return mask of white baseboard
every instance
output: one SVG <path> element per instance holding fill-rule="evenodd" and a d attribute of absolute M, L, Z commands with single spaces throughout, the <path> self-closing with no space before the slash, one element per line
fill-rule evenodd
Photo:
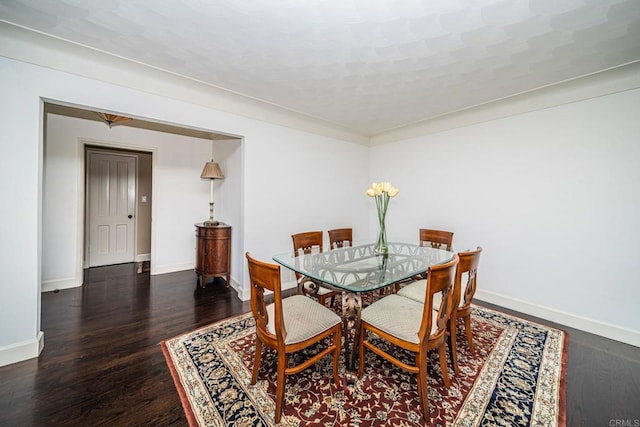
<path fill-rule="evenodd" d="M 82 285 L 81 281 L 76 280 L 76 278 L 66 278 L 64 279 L 60 279 L 43 281 L 41 285 L 41 292 L 48 292 L 65 289 L 71 288 L 78 287 Z"/>
<path fill-rule="evenodd" d="M 240 291 L 239 285 L 232 277 L 232 282 L 235 285 L 233 286 L 237 293 L 239 298 L 243 301 L 249 301 L 251 297 L 250 289 Z M 282 288 L 281 286 L 282 291 L 297 287 L 297 280 L 291 280 L 293 281 L 282 282 Z"/>
<path fill-rule="evenodd" d="M 16 343 L 8 346 L 0 347 L 0 366 L 3 366 L 38 357 L 44 346 L 44 334 L 41 330 L 36 337 L 32 340 L 25 341 Z"/>
<path fill-rule="evenodd" d="M 150 274 L 155 275 L 177 272 L 177 271 L 194 270 L 195 266 L 194 262 L 187 263 L 170 265 L 152 266 Z"/>
<path fill-rule="evenodd" d="M 150 253 L 146 253 L 148 254 L 138 254 L 136 257 L 136 262 L 139 262 L 150 261 L 151 259 Z"/>
<path fill-rule="evenodd" d="M 584 317 L 517 299 L 478 289 L 475 295 L 477 299 L 483 301 L 523 313 L 587 332 L 635 346 L 640 348 L 640 331 L 630 329 Z"/>
<path fill-rule="evenodd" d="M 232 277 L 231 276 L 231 281 L 230 285 L 234 290 L 237 294 L 240 300 L 244 302 L 245 301 L 249 301 L 250 299 L 250 290 L 245 290 L 241 289 L 240 284 L 237 280 Z"/>

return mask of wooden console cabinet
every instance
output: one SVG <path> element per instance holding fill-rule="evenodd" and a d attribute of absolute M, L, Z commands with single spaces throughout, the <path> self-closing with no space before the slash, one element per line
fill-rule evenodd
<path fill-rule="evenodd" d="M 195 271 L 198 277 L 197 285 L 205 288 L 208 277 L 224 277 L 228 287 L 230 283 L 231 232 L 231 226 L 223 223 L 212 226 L 205 225 L 202 223 L 195 224 L 197 245 L 196 264 Z"/>

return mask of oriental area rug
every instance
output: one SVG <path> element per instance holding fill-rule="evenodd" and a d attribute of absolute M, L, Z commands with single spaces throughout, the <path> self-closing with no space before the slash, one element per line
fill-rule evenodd
<path fill-rule="evenodd" d="M 568 337 L 565 332 L 475 305 L 472 314 L 475 353 L 470 353 L 460 321 L 458 345 L 459 374 L 454 373 L 449 362 L 450 388 L 445 387 L 440 371 L 437 350 L 430 353 L 428 382 L 429 417 L 423 418 L 418 401 L 416 376 L 400 369 L 368 351 L 364 376 L 353 384 L 345 382 L 345 360 L 341 360 L 342 385 L 337 387 L 332 379 L 331 358 L 327 357 L 298 374 L 287 377 L 281 426 L 565 426 L 565 378 Z M 275 352 L 265 348 L 257 385 L 250 385 L 255 342 L 255 324 L 251 313 L 246 313 L 162 342 L 161 345 L 183 405 L 190 426 L 274 426 L 276 361 Z"/>

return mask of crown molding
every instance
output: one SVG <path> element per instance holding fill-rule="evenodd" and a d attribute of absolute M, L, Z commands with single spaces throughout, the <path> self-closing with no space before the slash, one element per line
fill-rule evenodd
<path fill-rule="evenodd" d="M 291 110 L 256 99 L 245 96 L 193 79 L 133 61 L 22 27 L 0 20 L 0 56 L 112 84 L 142 91 L 273 124 L 364 145 L 369 145 L 369 137 L 343 127 Z"/>
<path fill-rule="evenodd" d="M 371 137 L 370 146 L 380 145 L 480 123 L 571 103 L 624 91 L 640 88 L 640 60 L 624 65 L 526 92 L 448 114 L 421 121 L 377 134 Z"/>

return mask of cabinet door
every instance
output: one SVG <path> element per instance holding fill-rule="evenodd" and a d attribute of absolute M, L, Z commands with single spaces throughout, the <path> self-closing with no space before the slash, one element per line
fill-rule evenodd
<path fill-rule="evenodd" d="M 229 267 L 228 256 L 227 257 L 229 240 L 224 238 L 205 239 L 205 253 L 204 260 L 205 264 L 204 269 L 208 274 L 219 274 L 226 273 Z"/>

